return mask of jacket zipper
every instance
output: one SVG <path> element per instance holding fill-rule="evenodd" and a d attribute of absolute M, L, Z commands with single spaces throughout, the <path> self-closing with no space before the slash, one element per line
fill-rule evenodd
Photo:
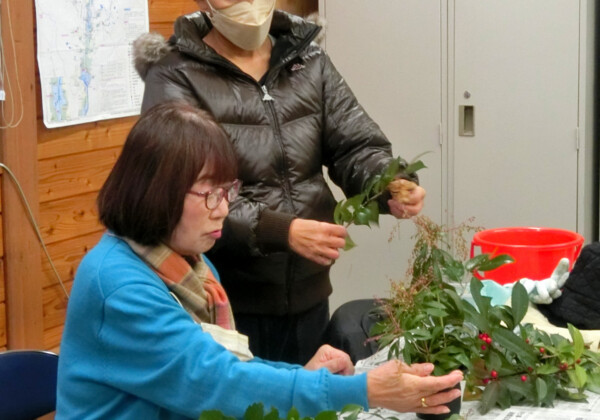
<path fill-rule="evenodd" d="M 271 115 L 273 122 L 273 129 L 275 138 L 280 148 L 282 158 L 281 167 L 282 186 L 287 200 L 288 200 L 290 208 L 295 215 L 296 211 L 291 195 L 292 186 L 291 185 L 285 164 L 287 155 L 284 148 L 281 134 L 281 130 L 275 109 L 274 102 L 274 98 L 269 93 L 265 84 L 259 86 L 262 93 L 262 101 L 266 104 L 267 108 Z"/>
<path fill-rule="evenodd" d="M 273 118 L 275 135 L 281 150 L 283 160 L 281 169 L 282 169 L 283 180 L 282 184 L 291 208 L 294 214 L 296 214 L 296 210 L 294 206 L 291 194 L 292 187 L 285 167 L 286 155 L 281 135 L 281 128 L 275 111 L 274 98 L 269 94 L 267 85 L 273 78 L 275 74 L 277 74 L 280 69 L 286 65 L 296 57 L 299 56 L 299 52 L 304 50 L 312 41 L 320 30 L 319 28 L 315 28 L 309 35 L 304 38 L 303 42 L 299 45 L 289 54 L 285 57 L 275 66 L 269 69 L 265 78 L 265 83 L 259 86 L 263 95 L 262 100 L 267 106 Z"/>

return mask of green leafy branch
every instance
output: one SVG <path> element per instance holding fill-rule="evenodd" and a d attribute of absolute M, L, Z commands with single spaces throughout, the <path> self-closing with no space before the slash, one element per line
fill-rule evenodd
<path fill-rule="evenodd" d="M 265 412 L 263 403 L 254 403 L 247 408 L 242 420 L 337 420 L 341 419 L 346 420 L 357 420 L 360 413 L 364 411 L 363 407 L 354 404 L 350 404 L 343 407 L 339 413 L 332 410 L 327 410 L 319 412 L 316 416 L 312 417 L 301 416 L 297 409 L 292 407 L 284 417 L 280 416 L 279 411 L 272 406 L 269 412 Z M 221 410 L 206 410 L 201 413 L 199 420 L 238 420 L 234 417 L 225 415 Z"/>
<path fill-rule="evenodd" d="M 424 163 L 418 159 L 419 155 L 409 163 L 400 157 L 393 159 L 383 172 L 373 177 L 366 185 L 362 192 L 345 200 L 340 200 L 337 204 L 334 211 L 334 219 L 335 223 L 347 227 L 352 224 L 369 226 L 379 224 L 379 207 L 377 199 L 384 194 L 389 183 L 397 178 L 409 178 L 415 175 L 417 171 L 426 167 Z M 356 245 L 349 236 L 347 236 L 345 250 L 349 250 Z"/>
<path fill-rule="evenodd" d="M 518 281 L 512 289 L 511 305 L 492 306 L 490 298 L 481 296 L 482 284 L 474 279 L 471 284 L 471 291 L 477 308 L 466 304 L 466 322 L 476 325 L 480 332 L 478 337 L 480 345 L 471 358 L 472 367 L 466 376 L 467 386 L 465 393 L 465 400 L 480 400 L 480 412 L 485 413 L 495 406 L 505 409 L 515 404 L 527 404 L 550 407 L 557 398 L 573 401 L 582 401 L 586 399 L 585 390 L 598 393 L 600 389 L 600 354 L 586 348 L 580 330 L 568 323 L 570 340 L 558 334 L 549 334 L 529 324 L 521 324 L 529 306 L 529 299 L 525 289 Z"/>

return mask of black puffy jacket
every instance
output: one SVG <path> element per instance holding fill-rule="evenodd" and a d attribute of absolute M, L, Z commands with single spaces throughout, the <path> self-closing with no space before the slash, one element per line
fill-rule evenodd
<path fill-rule="evenodd" d="M 349 196 L 359 193 L 367 180 L 391 161 L 391 145 L 379 128 L 368 116 L 326 54 L 313 40 L 321 28 L 295 16 L 276 10 L 270 32 L 275 40 L 269 71 L 259 83 L 205 44 L 202 39 L 210 29 L 209 19 L 202 12 L 180 17 L 175 24 L 175 34 L 167 43 L 150 35 L 135 42 L 136 65 L 145 82 L 143 110 L 168 99 L 181 99 L 211 112 L 229 134 L 239 159 L 239 177 L 243 183 L 240 197 L 233 202 L 220 239 L 208 255 L 216 266 L 236 312 L 278 315 L 301 312 L 326 299 L 331 292 L 328 267 L 318 265 L 290 251 L 288 241 L 289 224 L 296 217 L 331 222 L 336 202 L 324 178 L 323 166 L 327 167 L 330 178 Z"/>

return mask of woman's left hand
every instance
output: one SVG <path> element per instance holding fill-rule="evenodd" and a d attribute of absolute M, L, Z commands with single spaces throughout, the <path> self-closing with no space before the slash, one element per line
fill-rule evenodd
<path fill-rule="evenodd" d="M 426 191 L 423 187 L 416 185 L 415 187 L 409 190 L 407 196 L 402 203 L 397 200 L 393 199 L 388 200 L 388 204 L 391 214 L 397 218 L 402 219 L 411 218 L 409 217 L 415 216 L 420 213 L 424 205 L 424 200 L 426 195 Z"/>
<path fill-rule="evenodd" d="M 354 366 L 348 354 L 329 345 L 322 345 L 311 359 L 304 367 L 308 370 L 317 370 L 321 368 L 327 368 L 331 373 L 345 375 L 352 375 L 354 372 Z"/>

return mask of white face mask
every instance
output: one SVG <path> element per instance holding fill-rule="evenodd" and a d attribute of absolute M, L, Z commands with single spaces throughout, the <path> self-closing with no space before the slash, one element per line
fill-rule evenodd
<path fill-rule="evenodd" d="M 245 50 L 254 50 L 260 47 L 267 37 L 271 23 L 275 6 L 275 0 L 254 0 L 253 3 L 246 1 L 242 1 L 231 6 L 221 9 L 214 9 L 209 0 L 207 2 L 211 10 L 209 16 L 214 27 L 217 30 L 226 38 L 235 45 Z"/>

